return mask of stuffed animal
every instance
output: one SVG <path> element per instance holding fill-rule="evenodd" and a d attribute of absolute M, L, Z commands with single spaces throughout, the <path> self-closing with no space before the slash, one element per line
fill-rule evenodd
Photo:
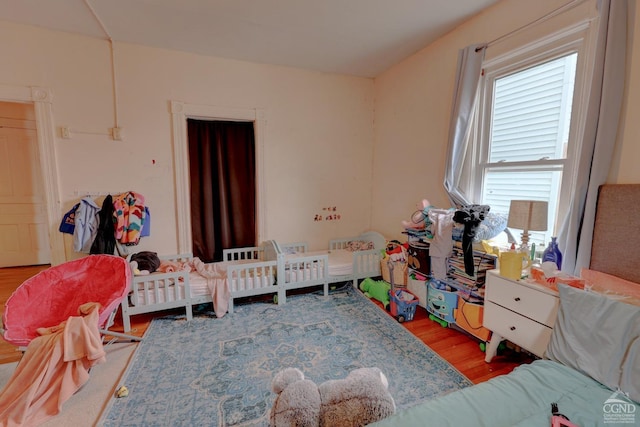
<path fill-rule="evenodd" d="M 276 374 L 272 382 L 272 389 L 277 395 L 270 413 L 270 427 L 301 426 L 309 427 L 322 426 L 364 426 L 387 417 L 395 413 L 395 403 L 389 391 L 387 378 L 379 368 L 357 368 L 344 379 L 326 381 L 318 386 L 312 381 L 305 378 L 303 372 L 296 368 L 287 368 Z"/>
<path fill-rule="evenodd" d="M 381 280 L 376 281 L 370 278 L 365 278 L 360 284 L 360 290 L 363 291 L 365 296 L 369 298 L 373 298 L 381 302 L 386 309 L 390 302 L 390 298 L 389 293 L 391 286 L 388 282 Z"/>

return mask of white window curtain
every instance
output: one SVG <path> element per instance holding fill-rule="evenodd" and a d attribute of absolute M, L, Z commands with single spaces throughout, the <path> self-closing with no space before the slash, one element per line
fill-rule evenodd
<path fill-rule="evenodd" d="M 445 166 L 445 173 L 444 186 L 451 202 L 454 207 L 459 207 L 470 204 L 463 190 L 460 186 L 462 170 L 469 137 L 470 127 L 473 116 L 485 52 L 486 43 L 468 46 L 459 52 L 453 102 L 449 132 L 449 141 Z"/>
<path fill-rule="evenodd" d="M 624 88 L 627 27 L 627 0 L 601 0 L 598 4 L 600 17 L 599 22 L 594 70 L 583 142 L 579 159 L 577 179 L 567 216 L 563 222 L 558 235 L 558 244 L 563 252 L 563 271 L 578 276 L 582 268 L 589 268 L 597 198 L 599 186 L 605 183 L 608 175 L 615 145 Z"/>

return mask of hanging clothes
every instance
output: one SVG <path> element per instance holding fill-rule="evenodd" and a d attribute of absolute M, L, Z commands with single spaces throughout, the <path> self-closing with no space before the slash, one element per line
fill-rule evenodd
<path fill-rule="evenodd" d="M 104 200 L 98 216 L 99 216 L 99 224 L 96 236 L 91 246 L 90 251 L 91 254 L 107 254 L 112 255 L 114 254 L 116 239 L 115 240 L 114 208 L 111 194 L 107 195 Z"/>
<path fill-rule="evenodd" d="M 454 223 L 453 219 L 455 211 L 451 209 L 434 209 L 429 210 L 428 215 L 432 225 L 431 225 L 433 237 L 429 249 L 429 254 L 431 258 L 431 271 L 434 278 L 441 280 L 445 280 L 447 276 L 447 260 L 450 256 L 453 248 L 452 231 Z"/>
<path fill-rule="evenodd" d="M 145 218 L 140 236 L 143 237 L 150 236 L 151 221 L 151 217 L 150 212 L 148 206 L 145 206 Z"/>
<path fill-rule="evenodd" d="M 75 225 L 75 217 L 76 211 L 80 204 L 76 203 L 67 213 L 65 213 L 59 227 L 60 232 L 74 235 Z"/>
<path fill-rule="evenodd" d="M 464 230 L 462 244 L 465 268 L 465 273 L 470 276 L 475 276 L 475 269 L 473 253 L 473 241 L 478 227 L 483 220 L 490 209 L 490 206 L 486 205 L 472 204 L 457 210 L 456 211 L 453 217 L 454 222 L 464 225 Z"/>
<path fill-rule="evenodd" d="M 113 214 L 115 219 L 115 238 L 121 243 L 127 245 L 137 245 L 141 236 L 141 232 L 145 221 L 145 214 L 144 195 L 131 191 L 114 197 L 113 202 L 114 210 Z"/>
<path fill-rule="evenodd" d="M 76 209 L 74 221 L 75 225 L 73 235 L 74 239 L 74 243 L 73 247 L 76 252 L 90 253 L 91 246 L 97 234 L 99 222 L 98 214 L 100 210 L 100 208 L 91 197 L 86 197 L 81 200 L 77 209 Z"/>

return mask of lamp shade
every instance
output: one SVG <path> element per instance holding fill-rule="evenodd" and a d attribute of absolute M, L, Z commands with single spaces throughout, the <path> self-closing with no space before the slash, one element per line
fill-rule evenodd
<path fill-rule="evenodd" d="M 512 200 L 510 204 L 509 214 L 507 227 L 511 228 L 520 229 L 526 231 L 547 231 L 548 202 L 544 201 L 524 200 Z"/>

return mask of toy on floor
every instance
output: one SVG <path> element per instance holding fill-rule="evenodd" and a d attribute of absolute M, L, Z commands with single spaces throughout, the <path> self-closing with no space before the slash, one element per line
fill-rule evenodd
<path fill-rule="evenodd" d="M 360 284 L 360 290 L 364 292 L 364 295 L 369 298 L 373 298 L 381 302 L 386 309 L 390 302 L 389 292 L 391 288 L 391 286 L 388 282 L 381 280 L 376 281 L 370 278 L 365 278 Z"/>
<path fill-rule="evenodd" d="M 270 427 L 297 426 L 364 426 L 387 417 L 395 413 L 395 403 L 389 391 L 387 378 L 379 368 L 357 368 L 344 379 L 326 381 L 318 386 L 312 381 L 304 378 L 304 374 L 298 368 L 287 368 L 276 374 L 272 382 L 272 389 L 277 395 L 270 413 Z"/>

